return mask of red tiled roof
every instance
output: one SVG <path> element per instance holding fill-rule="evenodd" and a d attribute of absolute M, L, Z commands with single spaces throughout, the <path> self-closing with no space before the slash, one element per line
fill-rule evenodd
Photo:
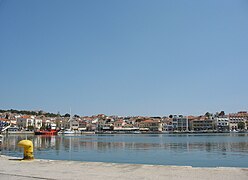
<path fill-rule="evenodd" d="M 149 119 L 142 122 L 148 123 L 152 122 L 150 123 L 155 122 L 156 122 L 158 121 L 150 120 Z"/>
<path fill-rule="evenodd" d="M 0 121 L 8 121 L 8 119 L 2 118 L 0 118 Z"/>
<path fill-rule="evenodd" d="M 25 115 L 23 116 L 21 116 L 21 118 L 25 118 L 26 119 L 31 118 L 31 116 Z"/>

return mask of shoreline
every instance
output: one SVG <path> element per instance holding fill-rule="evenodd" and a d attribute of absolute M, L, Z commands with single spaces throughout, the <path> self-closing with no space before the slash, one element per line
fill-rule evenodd
<path fill-rule="evenodd" d="M 147 132 L 144 131 L 144 132 L 141 131 L 138 133 L 134 131 L 98 131 L 84 131 L 80 132 L 76 132 L 73 134 L 78 135 L 97 134 L 102 135 L 107 134 L 105 135 L 112 134 L 132 134 L 138 134 L 136 135 L 143 134 L 171 134 L 169 135 L 178 134 L 214 134 L 234 134 L 248 134 L 248 131 L 239 131 L 235 132 L 229 131 L 196 131 L 178 132 L 174 131 L 170 132 L 169 131 L 164 132 L 160 132 L 154 131 L 156 132 L 151 131 Z M 0 132 L 1 135 L 24 134 L 26 134 L 31 135 L 31 134 L 35 135 L 34 131 L 14 131 L 12 132 Z M 63 133 L 59 133 L 58 135 L 63 135 Z"/>
<path fill-rule="evenodd" d="M 223 179 L 228 180 L 235 179 L 243 180 L 248 179 L 248 168 L 224 167 L 202 167 L 180 166 L 151 165 L 147 164 L 125 164 L 115 163 L 93 162 L 68 161 L 60 160 L 51 160 L 37 159 L 30 161 L 22 161 L 15 157 L 0 155 L 0 174 L 3 179 L 73 179 L 94 179 L 98 180 L 102 179 L 107 178 L 111 180 L 121 179 L 152 179 L 150 180 L 159 179 L 167 179 L 178 180 L 184 179 L 188 180 L 193 179 L 214 179 L 219 180 Z"/>

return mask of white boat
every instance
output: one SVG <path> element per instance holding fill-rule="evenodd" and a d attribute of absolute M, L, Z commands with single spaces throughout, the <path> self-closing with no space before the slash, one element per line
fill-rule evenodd
<path fill-rule="evenodd" d="M 235 133 L 240 132 L 238 130 L 234 129 L 229 131 L 232 133 Z"/>
<path fill-rule="evenodd" d="M 68 129 L 67 129 L 63 132 L 61 133 L 63 134 L 75 134 L 75 131 Z"/>
<path fill-rule="evenodd" d="M 60 134 L 75 134 L 76 132 L 70 129 L 64 129 L 66 130 L 61 130 L 57 133 Z"/>

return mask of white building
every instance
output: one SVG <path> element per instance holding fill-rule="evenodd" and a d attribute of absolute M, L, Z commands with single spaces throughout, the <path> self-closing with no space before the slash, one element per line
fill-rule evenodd
<path fill-rule="evenodd" d="M 17 127 L 24 129 L 28 129 L 30 127 L 34 127 L 34 123 L 35 117 L 33 116 L 22 116 L 19 118 L 17 118 L 16 123 Z"/>
<path fill-rule="evenodd" d="M 173 130 L 176 131 L 188 131 L 189 129 L 189 125 L 188 118 L 186 116 L 178 115 L 180 116 L 174 115 L 172 120 Z"/>
<path fill-rule="evenodd" d="M 229 129 L 229 117 L 227 116 L 220 116 L 222 117 L 217 117 L 213 118 L 215 119 L 216 126 L 218 131 L 228 131 Z"/>
<path fill-rule="evenodd" d="M 230 114 L 229 115 L 229 122 L 230 130 L 235 130 L 239 129 L 239 123 L 243 123 L 244 125 L 244 129 L 247 129 L 248 121 L 247 123 L 248 119 L 248 113 L 245 111 L 241 111 L 241 112 Z"/>
<path fill-rule="evenodd" d="M 36 119 L 35 117 L 34 122 L 34 128 L 36 129 L 40 129 L 42 126 L 42 119 Z"/>

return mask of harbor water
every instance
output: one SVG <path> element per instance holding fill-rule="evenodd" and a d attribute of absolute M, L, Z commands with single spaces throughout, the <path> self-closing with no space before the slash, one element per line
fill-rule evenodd
<path fill-rule="evenodd" d="M 137 164 L 175 165 L 180 166 L 207 167 L 248 167 L 248 134 L 244 133 L 223 133 L 219 134 L 215 133 L 216 134 L 106 134 L 102 135 L 98 134 L 86 135 L 68 135 L 46 136 L 24 135 L 4 135 L 0 147 L 0 153 L 4 155 L 12 156 L 21 158 L 23 155 L 23 150 L 16 145 L 20 140 L 27 139 L 33 141 L 34 145 L 34 158 L 41 159 L 86 161 L 97 162 L 126 163 Z"/>

